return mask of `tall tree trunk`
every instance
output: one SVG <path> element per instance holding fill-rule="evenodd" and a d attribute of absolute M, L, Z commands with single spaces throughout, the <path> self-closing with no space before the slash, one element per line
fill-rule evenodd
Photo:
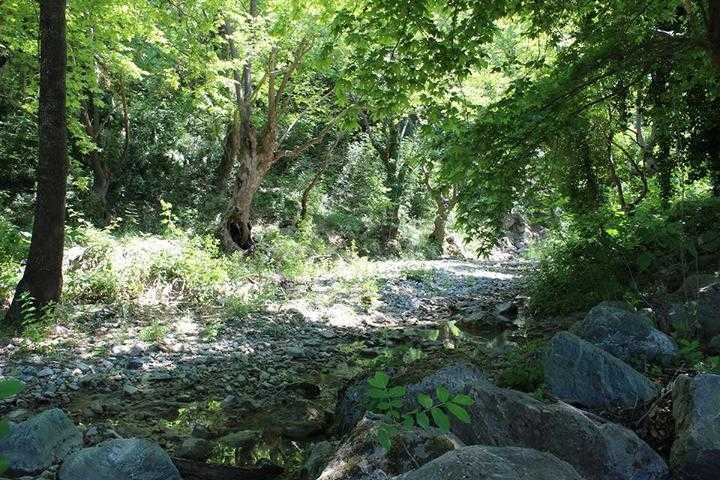
<path fill-rule="evenodd" d="M 443 249 L 446 236 L 446 227 L 449 216 L 455 204 L 456 199 L 456 195 L 452 193 L 450 188 L 446 188 L 432 193 L 433 198 L 437 206 L 433 230 L 430 237 L 433 243 Z"/>
<path fill-rule="evenodd" d="M 89 152 L 84 156 L 83 161 L 90 169 L 93 175 L 92 196 L 92 210 L 96 212 L 100 218 L 107 216 L 107 197 L 110 185 L 110 169 L 102 153 L 102 147 L 101 142 L 104 125 L 101 121 L 100 114 L 95 105 L 94 96 L 91 91 L 88 95 L 88 99 L 86 107 L 83 113 L 86 133 L 92 140 L 96 148 Z"/>
<path fill-rule="evenodd" d="M 68 172 L 66 153 L 66 100 L 65 77 L 66 61 L 65 20 L 66 0 L 40 0 L 40 60 L 39 133 L 39 160 L 37 170 L 37 190 L 34 220 L 27 264 L 22 278 L 17 286 L 13 302 L 6 317 L 6 327 L 17 332 L 22 326 L 25 299 L 32 301 L 36 309 L 40 309 L 49 303 L 60 298 L 62 287 L 62 263 L 64 243 L 64 226 L 67 176 Z"/>
<path fill-rule="evenodd" d="M 252 120 L 252 63 L 247 59 L 241 73 L 236 69 L 234 73 L 237 109 L 237 120 L 233 120 L 231 147 L 237 157 L 238 169 L 233 186 L 231 201 L 222 230 L 222 239 L 226 250 L 231 251 L 239 249 L 247 251 L 252 250 L 254 243 L 251 228 L 251 210 L 253 198 L 259 186 L 260 181 L 259 172 L 257 132 Z M 230 57 L 235 59 L 239 56 L 233 37 L 234 27 L 226 22 L 226 27 Z M 257 15 L 257 0 L 250 0 L 249 12 L 250 22 L 253 23 Z"/>

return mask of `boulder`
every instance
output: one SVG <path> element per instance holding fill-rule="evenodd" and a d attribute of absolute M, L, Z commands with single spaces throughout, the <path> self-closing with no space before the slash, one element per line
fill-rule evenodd
<path fill-rule="evenodd" d="M 175 451 L 175 456 L 178 457 L 200 462 L 204 462 L 210 457 L 215 446 L 214 442 L 202 438 L 191 437 L 184 439 L 180 446 Z"/>
<path fill-rule="evenodd" d="M 383 422 L 383 417 L 370 413 L 365 415 L 348 436 L 329 461 L 317 480 L 376 480 L 407 472 L 452 450 L 460 447 L 464 444 L 452 434 L 444 434 L 433 428 L 425 430 L 418 428 L 404 429 L 393 439 L 391 449 L 386 452 L 379 444 L 376 433 Z"/>
<path fill-rule="evenodd" d="M 82 447 L 82 434 L 64 412 L 59 409 L 51 409 L 43 412 L 21 423 L 16 424 L 10 423 L 8 436 L 0 440 L 0 457 L 4 457 L 9 461 L 9 472 L 17 476 L 26 475 L 33 475 L 41 472 L 60 461 L 73 451 Z"/>
<path fill-rule="evenodd" d="M 678 304 L 672 304 L 669 309 L 669 320 L 675 329 L 686 331 L 693 333 L 697 332 L 703 340 L 708 340 L 715 336 L 720 335 L 720 281 L 704 286 L 698 289 L 694 299 L 684 303 Z"/>
<path fill-rule="evenodd" d="M 338 447 L 337 442 L 321 441 L 311 445 L 308 449 L 308 454 L 301 470 L 302 479 L 310 480 L 315 480 L 323 471 L 335 453 Z"/>
<path fill-rule="evenodd" d="M 680 375 L 673 386 L 673 415 L 675 422 L 677 438 L 673 444 L 670 459 L 670 464 L 676 478 L 680 480 L 717 480 L 720 476 L 720 375 L 700 374 L 693 378 L 686 375 Z"/>
<path fill-rule="evenodd" d="M 474 399 L 474 404 L 468 408 L 472 420 L 468 425 L 452 419 L 451 430 L 465 445 L 480 445 L 528 448 L 552 454 L 572 465 L 584 478 L 596 480 L 665 480 L 669 478 L 668 469 L 662 458 L 630 430 L 579 410 L 565 403 L 546 404 L 525 393 L 499 388 L 488 381 L 474 366 L 460 362 L 432 371 L 423 366 L 422 372 L 413 374 L 402 372 L 392 381 L 391 385 L 406 384 L 413 395 L 422 391 L 429 393 L 438 385 L 452 386 L 453 390 L 468 394 Z M 416 378 L 415 383 L 403 383 L 402 378 Z M 362 404 L 362 399 L 353 398 L 353 402 Z M 354 409 L 344 410 L 354 415 Z M 461 382 L 453 375 L 460 375 Z M 343 423 L 351 423 L 346 418 Z"/>
<path fill-rule="evenodd" d="M 574 468 L 553 455 L 526 448 L 508 447 L 468 446 L 449 452 L 413 471 L 395 478 L 395 480 L 469 480 L 583 480 Z"/>
<path fill-rule="evenodd" d="M 616 408 L 632 409 L 642 406 L 652 401 L 658 394 L 658 387 L 646 377 L 619 359 L 586 341 L 568 332 L 560 332 L 551 339 L 544 361 L 544 372 L 546 385 L 553 395 L 564 401 L 580 406 L 599 409 Z"/>
<path fill-rule="evenodd" d="M 491 386 L 491 382 L 478 368 L 466 361 L 450 361 L 447 365 L 441 366 L 432 365 L 427 366 L 419 362 L 408 372 L 398 371 L 389 372 L 396 377 L 392 385 L 402 384 L 407 386 L 406 398 L 413 400 L 420 393 L 427 391 L 434 391 L 439 386 L 445 386 L 453 394 L 465 392 L 472 385 L 481 384 Z M 338 428 L 341 433 L 348 433 L 364 415 L 366 411 L 368 385 L 367 380 L 373 375 L 365 375 L 353 380 L 349 386 L 340 392 L 336 408 L 336 417 L 339 423 Z"/>
<path fill-rule="evenodd" d="M 572 327 L 572 333 L 626 362 L 653 362 L 669 365 L 678 353 L 678 348 L 674 340 L 669 336 L 655 328 L 650 319 L 645 315 L 620 306 L 606 303 L 598 305 L 591 310 L 584 319 Z"/>
<path fill-rule="evenodd" d="M 87 448 L 67 457 L 57 474 L 57 480 L 117 480 L 122 479 L 145 480 L 182 480 L 177 469 L 168 455 L 157 445 L 147 440 L 135 438 L 131 439 L 117 439 L 104 442 L 95 447 Z"/>

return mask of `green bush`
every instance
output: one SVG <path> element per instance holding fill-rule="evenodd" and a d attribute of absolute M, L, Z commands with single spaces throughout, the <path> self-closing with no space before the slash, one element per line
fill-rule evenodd
<path fill-rule="evenodd" d="M 30 237 L 29 232 L 23 232 L 9 221 L 5 216 L 0 215 L 0 300 L 9 298 L 13 293 L 16 286 L 20 278 L 20 261 L 26 257 Z"/>
<path fill-rule="evenodd" d="M 702 249 L 716 248 L 713 253 L 720 251 L 720 237 L 715 248 L 707 240 L 720 235 L 720 200 L 704 197 L 685 200 L 666 209 L 658 202 L 650 201 L 630 216 L 618 211 L 604 211 L 591 216 L 565 218 L 564 225 L 534 251 L 533 255 L 539 260 L 538 268 L 529 280 L 530 307 L 537 314 L 545 315 L 562 314 L 585 310 L 604 300 L 620 300 L 637 301 L 640 292 L 661 289 L 672 290 L 678 287 L 684 277 L 698 267 Z"/>
<path fill-rule="evenodd" d="M 544 349 L 544 341 L 537 340 L 528 343 L 519 348 L 508 353 L 506 359 L 506 363 L 498 377 L 498 385 L 504 388 L 510 388 L 530 393 L 535 392 L 542 387 L 544 380 L 543 357 Z"/>

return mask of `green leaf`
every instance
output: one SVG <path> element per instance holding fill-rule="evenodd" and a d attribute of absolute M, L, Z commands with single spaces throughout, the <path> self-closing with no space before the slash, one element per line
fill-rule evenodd
<path fill-rule="evenodd" d="M 438 386 L 436 389 L 436 393 L 437 397 L 440 402 L 447 402 L 450 398 L 450 394 L 446 387 L 442 386 Z"/>
<path fill-rule="evenodd" d="M 389 376 L 385 372 L 381 371 L 377 371 L 374 376 L 367 381 L 373 387 L 380 389 L 385 389 L 389 383 Z"/>
<path fill-rule="evenodd" d="M 388 396 L 390 397 L 397 398 L 405 396 L 406 392 L 406 391 L 405 387 L 401 386 L 396 386 L 388 390 Z"/>
<path fill-rule="evenodd" d="M 415 421 L 412 415 L 405 415 L 403 418 L 403 426 L 406 428 L 411 428 L 415 425 Z"/>
<path fill-rule="evenodd" d="M 416 419 L 419 426 L 424 429 L 428 429 L 430 426 L 430 422 L 429 418 L 425 412 L 421 411 L 416 414 Z"/>
<path fill-rule="evenodd" d="M 447 404 L 446 403 L 446 407 L 451 414 L 452 414 L 462 422 L 467 424 L 471 421 L 469 413 L 462 407 L 451 402 Z"/>
<path fill-rule="evenodd" d="M 428 409 L 432 408 L 434 402 L 433 402 L 432 398 L 428 395 L 423 393 L 423 394 L 418 395 L 417 400 L 420 405 L 424 408 Z"/>
<path fill-rule="evenodd" d="M 10 465 L 9 466 L 9 461 L 5 458 L 1 456 L 0 457 L 0 474 L 1 474 L 8 470 Z"/>
<path fill-rule="evenodd" d="M 442 431 L 447 433 L 450 429 L 450 421 L 448 417 L 440 408 L 434 407 L 430 411 L 432 418 L 435 423 L 440 429 Z"/>
<path fill-rule="evenodd" d="M 389 432 L 385 428 L 380 428 L 377 432 L 378 441 L 384 450 L 388 451 L 391 448 L 392 444 Z"/>
<path fill-rule="evenodd" d="M 24 388 L 24 384 L 18 380 L 14 379 L 10 379 L 6 380 L 0 380 L 0 399 L 1 399 L 13 396 L 20 392 Z"/>
<path fill-rule="evenodd" d="M 0 420 L 0 438 L 2 438 L 8 435 L 9 435 L 9 425 L 6 421 L 2 420 L 1 422 Z"/>
<path fill-rule="evenodd" d="M 388 398 L 388 393 L 386 390 L 382 389 L 374 388 L 370 388 L 368 394 L 370 398 L 375 399 L 383 399 Z"/>
<path fill-rule="evenodd" d="M 474 404 L 474 399 L 468 395 L 464 394 L 457 394 L 452 400 L 452 402 L 461 406 L 470 406 Z"/>

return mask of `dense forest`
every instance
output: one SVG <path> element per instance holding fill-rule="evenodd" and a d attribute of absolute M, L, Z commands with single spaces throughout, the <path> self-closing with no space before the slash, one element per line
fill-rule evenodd
<path fill-rule="evenodd" d="M 0 478 L 76 480 L 142 479 L 147 480 L 462 480 L 717 480 L 720 476 L 720 0 L 366 0 L 358 3 L 341 0 L 0 0 Z"/>

